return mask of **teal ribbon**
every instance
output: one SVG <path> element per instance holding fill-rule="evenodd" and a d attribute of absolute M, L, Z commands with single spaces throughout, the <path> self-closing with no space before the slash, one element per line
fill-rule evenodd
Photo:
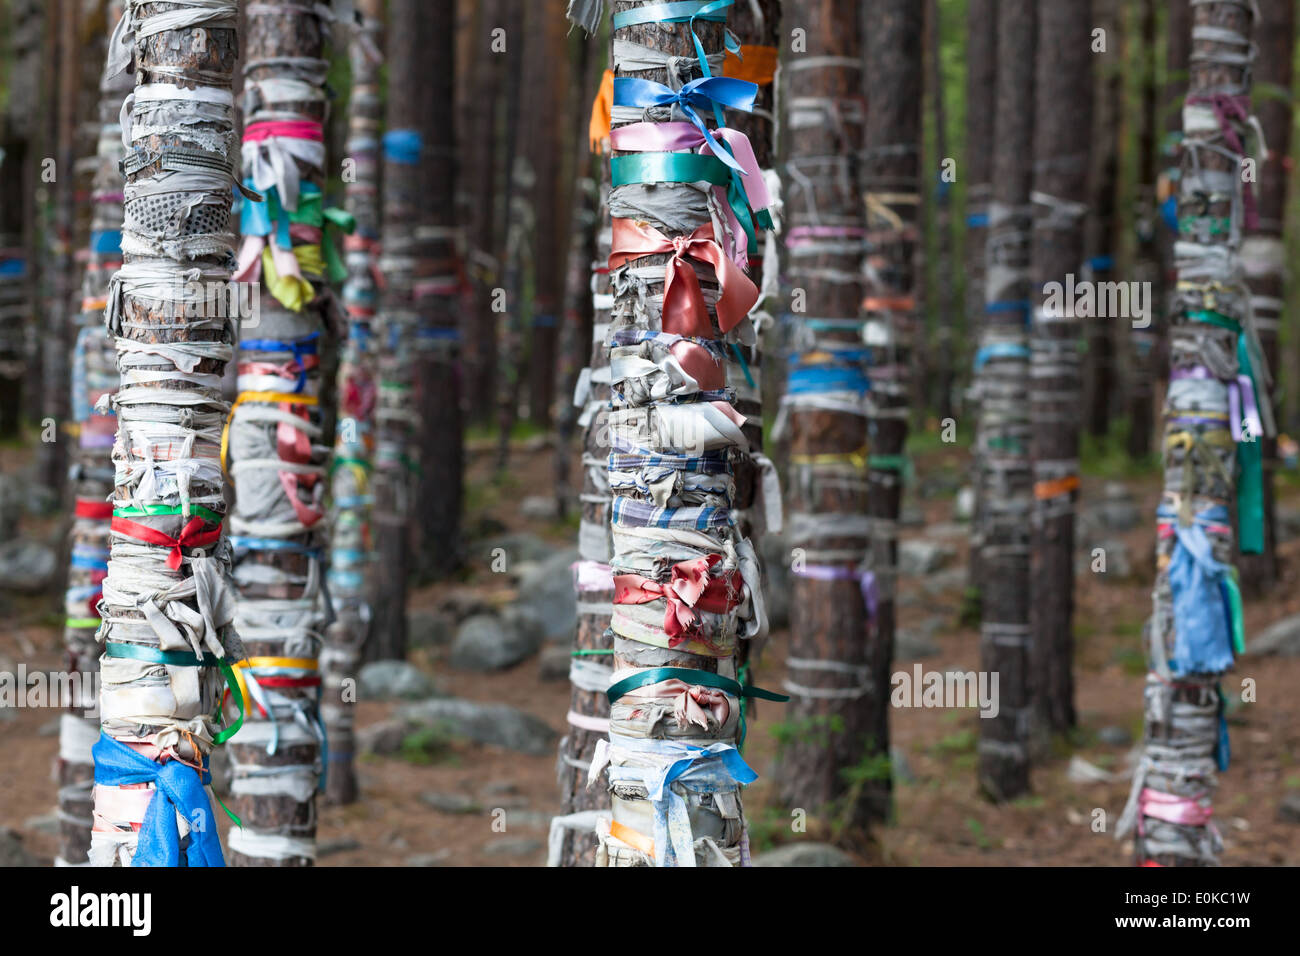
<path fill-rule="evenodd" d="M 737 681 L 715 673 L 687 668 L 669 667 L 658 667 L 640 671 L 611 685 L 606 692 L 609 702 L 613 704 L 629 691 L 652 684 L 674 679 L 690 684 L 718 689 L 741 700 L 741 708 L 738 746 L 742 746 L 746 736 L 745 711 L 744 702 L 746 698 L 761 699 L 777 702 L 789 702 L 789 696 L 773 692 Z"/>
<path fill-rule="evenodd" d="M 214 736 L 214 744 L 221 745 L 240 729 L 244 720 L 243 694 L 230 664 L 225 658 L 219 658 L 209 653 L 198 657 L 188 651 L 166 651 L 150 646 L 116 642 L 105 642 L 105 655 L 112 657 L 133 659 L 172 666 L 207 667 L 219 667 L 239 709 L 239 715 L 235 722 Z M 221 708 L 218 703 L 218 715 Z"/>
<path fill-rule="evenodd" d="M 705 181 L 713 185 L 728 185 L 731 171 L 715 156 L 690 153 L 655 152 L 616 156 L 611 159 L 611 187 L 640 183 L 689 182 Z"/>
<path fill-rule="evenodd" d="M 1261 554 L 1265 549 L 1265 522 L 1263 492 L 1263 461 L 1262 436 L 1252 435 L 1250 441 L 1238 442 L 1236 452 L 1240 473 L 1237 489 L 1237 505 L 1239 528 L 1239 548 L 1242 554 Z M 1256 408 L 1261 407 L 1261 394 L 1245 335 L 1238 335 L 1238 366 L 1245 370 L 1255 397 Z"/>
<path fill-rule="evenodd" d="M 654 22 L 659 23 L 688 23 L 698 60 L 706 78 L 712 75 L 703 46 L 695 33 L 694 22 L 700 20 L 726 23 L 728 9 L 734 0 L 678 0 L 674 2 L 655 4 L 614 13 L 612 24 L 614 29 Z M 724 42 L 727 50 L 739 56 L 741 47 L 728 30 L 725 34 Z"/>

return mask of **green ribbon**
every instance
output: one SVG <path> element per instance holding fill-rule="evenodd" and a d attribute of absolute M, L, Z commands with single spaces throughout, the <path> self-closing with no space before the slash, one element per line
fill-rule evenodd
<path fill-rule="evenodd" d="M 80 629 L 97 629 L 101 622 L 101 618 L 78 618 L 68 617 L 65 622 L 65 626 L 69 628 Z"/>
<path fill-rule="evenodd" d="M 731 170 L 715 156 L 691 153 L 655 152 L 616 156 L 611 159 L 611 187 L 641 183 L 684 182 L 704 181 L 714 185 L 724 186 L 729 184 Z"/>
<path fill-rule="evenodd" d="M 1251 436 L 1252 440 L 1237 443 L 1236 454 L 1240 475 L 1236 488 L 1238 523 L 1238 548 L 1242 554 L 1260 554 L 1264 551 L 1265 537 L 1262 436 Z M 1229 330 L 1237 334 L 1237 354 L 1239 367 L 1248 377 L 1254 396 L 1256 408 L 1262 409 L 1264 401 L 1269 400 L 1260 387 L 1249 341 L 1238 320 L 1211 310 L 1189 310 L 1186 314 L 1189 319 Z"/>
<path fill-rule="evenodd" d="M 873 469 L 896 471 L 908 479 L 913 473 L 912 465 L 907 456 L 899 454 L 894 455 L 878 454 L 871 454 L 868 459 L 869 467 Z"/>
<path fill-rule="evenodd" d="M 1245 653 L 1245 646 L 1243 612 L 1243 604 L 1235 567 L 1229 567 L 1227 574 L 1223 576 L 1222 582 L 1230 613 L 1233 644 L 1236 654 L 1241 655 Z"/>
<path fill-rule="evenodd" d="M 114 509 L 113 516 L 124 517 L 183 515 L 183 507 L 178 505 L 147 505 Z M 191 505 L 189 510 L 192 515 L 198 516 L 216 524 L 222 524 L 223 516 L 205 507 L 198 505 Z"/>

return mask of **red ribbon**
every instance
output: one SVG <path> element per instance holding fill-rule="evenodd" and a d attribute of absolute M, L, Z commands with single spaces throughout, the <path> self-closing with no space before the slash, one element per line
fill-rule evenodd
<path fill-rule="evenodd" d="M 168 567 L 174 570 L 179 570 L 183 557 L 182 547 L 202 547 L 214 544 L 220 539 L 221 531 L 220 527 L 207 531 L 202 530 L 205 522 L 202 518 L 194 517 L 186 524 L 177 538 L 173 538 L 153 528 L 116 516 L 112 518 L 111 529 L 147 543 L 169 547 L 171 551 L 166 562 Z"/>
<path fill-rule="evenodd" d="M 673 258 L 666 264 L 662 326 L 663 331 L 690 337 L 709 338 L 713 335 L 706 306 L 694 268 L 686 260 L 687 256 L 712 265 L 720 288 L 716 308 L 719 327 L 724 334 L 744 319 L 758 298 L 758 290 L 747 276 L 725 253 L 715 239 L 712 222 L 703 224 L 688 236 L 669 239 L 646 222 L 615 218 L 612 223 L 612 245 L 608 265 L 612 271 L 632 259 L 654 254 L 673 253 Z"/>
<path fill-rule="evenodd" d="M 79 518 L 85 518 L 98 520 L 111 519 L 113 510 L 113 503 L 109 501 L 97 501 L 78 498 L 75 505 L 75 516 Z"/>
<path fill-rule="evenodd" d="M 742 583 L 739 573 L 734 571 L 720 577 L 710 576 L 709 570 L 723 559 L 721 555 L 714 554 L 691 561 L 681 562 L 672 567 L 669 582 L 660 583 L 636 574 L 614 575 L 615 596 L 613 604 L 643 604 L 664 598 L 667 603 L 663 628 L 670 639 L 669 647 L 674 647 L 690 638 L 700 623 L 699 610 L 715 613 L 723 613 L 737 606 Z"/>

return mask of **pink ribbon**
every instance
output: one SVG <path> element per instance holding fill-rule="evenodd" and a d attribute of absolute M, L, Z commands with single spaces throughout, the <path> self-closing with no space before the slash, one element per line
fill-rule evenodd
<path fill-rule="evenodd" d="M 1194 799 L 1164 793 L 1144 787 L 1139 798 L 1140 816 L 1150 817 L 1172 823 L 1196 826 L 1203 826 L 1209 823 L 1212 815 L 1212 807 L 1203 805 Z"/>
<path fill-rule="evenodd" d="M 323 125 L 319 122 L 308 120 L 282 121 L 268 121 L 255 122 L 245 127 L 243 134 L 243 141 L 261 141 L 273 137 L 313 140 L 320 142 L 324 141 Z"/>
<path fill-rule="evenodd" d="M 671 567 L 670 581 L 661 583 L 636 574 L 614 575 L 615 605 L 643 604 L 664 598 L 667 604 L 663 627 L 670 640 L 669 646 L 674 647 L 692 637 L 700 622 L 697 609 L 713 613 L 723 613 L 735 607 L 741 586 L 737 572 L 718 577 L 711 576 L 708 571 L 722 560 L 721 555 L 713 554 L 690 561 L 680 562 Z"/>

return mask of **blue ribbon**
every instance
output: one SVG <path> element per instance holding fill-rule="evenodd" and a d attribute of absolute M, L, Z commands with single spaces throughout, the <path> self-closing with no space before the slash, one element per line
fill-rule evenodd
<path fill-rule="evenodd" d="M 1203 527 L 1204 523 L 1229 524 L 1231 519 L 1225 506 L 1212 506 L 1199 513 L 1191 526 L 1183 527 L 1173 510 L 1162 506 L 1156 514 L 1171 523 L 1177 538 L 1168 570 L 1174 621 L 1175 647 L 1169 662 L 1171 672 L 1176 676 L 1224 671 L 1233 665 L 1233 630 L 1231 606 L 1224 589 L 1224 580 L 1231 572 L 1229 566 L 1214 559 L 1211 543 Z"/>
<path fill-rule="evenodd" d="M 1028 359 L 1032 356 L 1030 350 L 1027 346 L 1013 343 L 1000 343 L 992 345 L 984 346 L 977 351 L 974 362 L 975 369 L 981 369 L 988 361 L 999 358 L 1023 358 Z"/>
<path fill-rule="evenodd" d="M 707 76 L 690 81 L 677 91 L 657 82 L 638 78 L 616 77 L 614 81 L 613 105 L 645 108 L 677 105 L 702 135 L 707 148 L 731 169 L 744 175 L 744 171 L 728 150 L 713 135 L 697 112 L 697 108 L 711 108 L 727 107 L 752 113 L 758 87 L 754 83 L 734 78 Z M 718 125 L 724 125 L 719 116 Z"/>
<path fill-rule="evenodd" d="M 186 859 L 188 867 L 225 867 L 212 808 L 204 786 L 211 782 L 204 757 L 202 773 L 176 759 L 158 764 L 103 733 L 92 749 L 95 766 L 94 777 L 96 784 L 115 787 L 127 784 L 152 783 L 156 787 L 145 814 L 132 864 L 136 867 L 156 866 L 175 867 L 180 865 L 180 838 L 176 815 L 181 813 L 191 824 Z"/>
<path fill-rule="evenodd" d="M 622 11 L 614 14 L 612 24 L 614 29 L 654 22 L 661 23 L 688 23 L 698 60 L 706 78 L 711 76 L 706 54 L 700 41 L 695 33 L 694 24 L 697 19 L 725 23 L 728 9 L 734 0 L 676 0 L 678 1 L 651 5 Z M 740 45 L 728 31 L 724 38 L 725 48 L 739 57 Z"/>
<path fill-rule="evenodd" d="M 386 132 L 382 139 L 385 157 L 390 161 L 403 165 L 417 165 L 422 151 L 422 137 L 419 131 L 412 129 L 399 129 Z"/>
<path fill-rule="evenodd" d="M 91 232 L 90 251 L 96 254 L 106 254 L 117 253 L 121 251 L 121 241 L 122 235 L 121 230 L 95 230 Z"/>
<path fill-rule="evenodd" d="M 241 341 L 239 347 L 243 351 L 290 352 L 300 367 L 294 393 L 301 393 L 306 385 L 307 371 L 303 357 L 318 354 L 319 331 L 291 340 L 265 339 L 256 339 Z"/>

